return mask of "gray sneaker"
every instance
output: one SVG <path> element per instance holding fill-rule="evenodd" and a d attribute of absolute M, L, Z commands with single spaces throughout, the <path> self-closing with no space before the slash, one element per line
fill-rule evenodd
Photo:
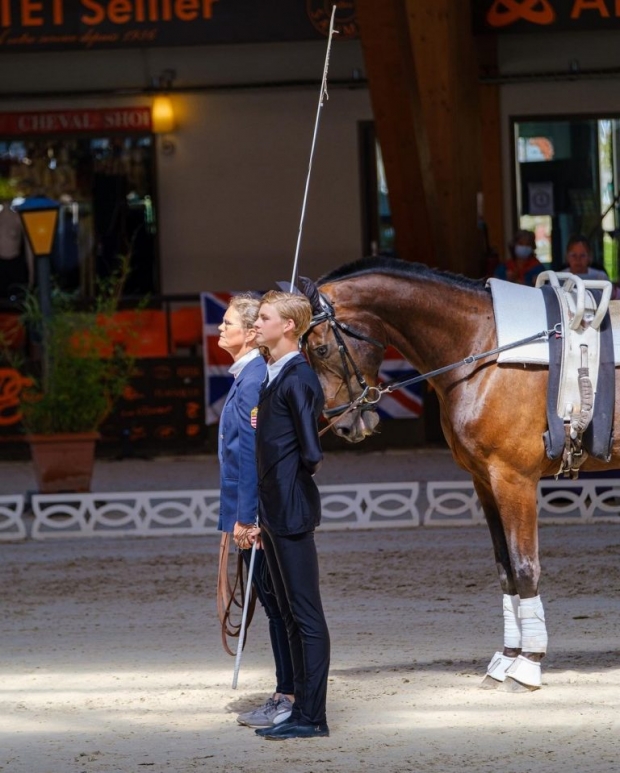
<path fill-rule="evenodd" d="M 289 718 L 292 712 L 292 702 L 284 696 L 277 700 L 271 697 L 261 706 L 251 711 L 238 715 L 237 720 L 239 724 L 254 728 L 269 727 L 280 724 Z"/>

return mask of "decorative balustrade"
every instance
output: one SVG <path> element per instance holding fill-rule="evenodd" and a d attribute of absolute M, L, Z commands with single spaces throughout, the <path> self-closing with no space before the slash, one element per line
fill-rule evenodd
<path fill-rule="evenodd" d="M 89 494 L 35 495 L 31 499 L 32 514 L 24 514 L 24 499 L 20 496 L 0 496 L 0 541 L 16 541 L 30 537 L 37 540 L 72 537 L 151 536 L 216 534 L 219 505 L 219 489 L 212 490 L 93 493 Z M 351 485 L 328 485 L 320 487 L 323 511 L 322 530 L 398 527 L 473 525 L 484 523 L 484 516 L 472 483 L 468 481 L 449 482 L 375 483 Z M 539 523 L 611 522 L 620 523 L 620 479 L 586 479 L 574 481 L 541 480 L 538 489 Z"/>
<path fill-rule="evenodd" d="M 23 519 L 24 503 L 24 497 L 20 495 L 13 496 L 0 496 L 0 541 L 9 541 L 20 540 L 26 538 L 27 534 L 26 526 Z"/>

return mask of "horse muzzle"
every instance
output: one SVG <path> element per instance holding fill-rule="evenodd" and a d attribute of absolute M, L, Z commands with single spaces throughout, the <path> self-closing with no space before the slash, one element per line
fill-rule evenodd
<path fill-rule="evenodd" d="M 374 409 L 374 405 L 363 405 L 351 411 L 350 411 L 332 426 L 332 431 L 338 436 L 352 443 L 360 442 L 370 435 L 375 434 L 377 426 L 380 420 L 378 415 Z M 344 412 L 344 409 L 328 409 L 332 417 Z M 327 418 L 327 410 L 323 413 Z"/>

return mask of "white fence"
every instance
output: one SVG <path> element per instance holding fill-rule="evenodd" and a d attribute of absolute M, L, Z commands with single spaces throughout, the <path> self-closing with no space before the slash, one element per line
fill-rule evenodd
<path fill-rule="evenodd" d="M 0 541 L 16 541 L 31 538 L 37 540 L 78 537 L 194 535 L 217 533 L 219 490 L 182 491 L 122 492 L 86 494 L 34 495 L 30 503 L 33 512 L 26 513 L 24 498 L 20 496 L 0 497 Z M 471 481 L 417 483 L 385 483 L 350 485 L 332 485 L 320 487 L 323 511 L 322 530 L 371 528 L 464 525 L 484 523 L 483 513 Z M 585 479 L 574 481 L 542 480 L 537 491 L 540 523 L 609 522 L 620 523 L 620 480 L 604 479 Z"/>

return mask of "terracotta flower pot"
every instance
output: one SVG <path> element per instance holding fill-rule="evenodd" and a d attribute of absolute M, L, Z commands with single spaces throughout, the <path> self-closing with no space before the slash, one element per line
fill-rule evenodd
<path fill-rule="evenodd" d="M 30 445 L 33 464 L 39 493 L 84 492 L 90 491 L 94 462 L 95 444 L 100 435 L 96 432 L 48 435 L 28 435 L 27 440 Z"/>

